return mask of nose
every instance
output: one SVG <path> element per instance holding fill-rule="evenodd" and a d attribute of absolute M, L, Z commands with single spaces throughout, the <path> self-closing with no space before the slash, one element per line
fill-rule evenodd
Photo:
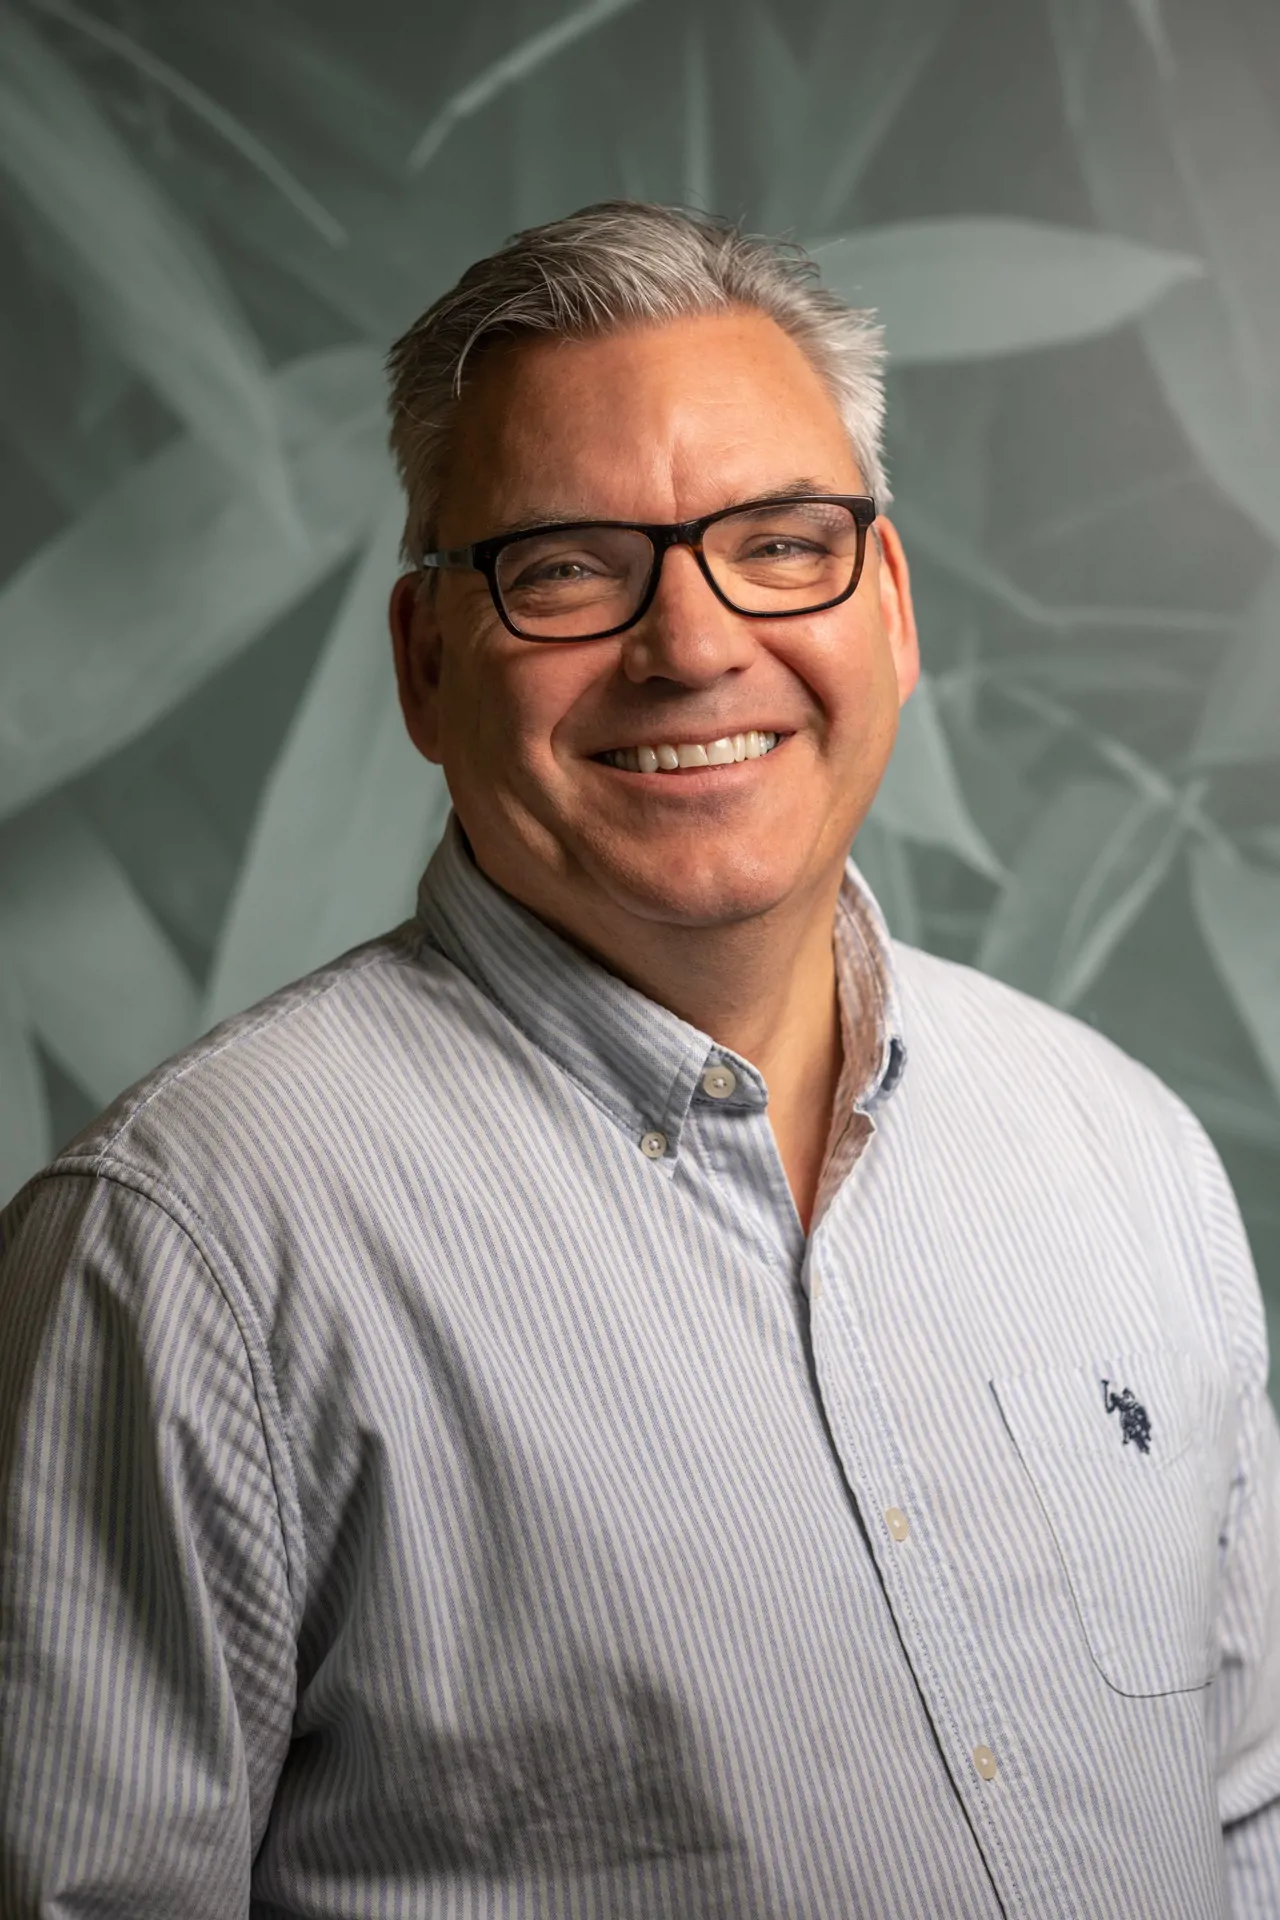
<path fill-rule="evenodd" d="M 691 547 L 680 545 L 666 549 L 654 598 L 642 619 L 623 636 L 623 671 L 636 683 L 660 677 L 691 687 L 710 684 L 723 673 L 749 665 L 757 646 L 750 622 L 723 605 L 705 577 Z"/>

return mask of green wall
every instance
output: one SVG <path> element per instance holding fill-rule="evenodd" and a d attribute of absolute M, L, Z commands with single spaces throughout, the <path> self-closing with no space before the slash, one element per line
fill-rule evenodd
<path fill-rule="evenodd" d="M 0 1189 L 8 1192 L 95 1109 L 214 1019 L 404 915 L 447 797 L 401 736 L 381 612 L 394 561 L 397 504 L 384 447 L 380 362 L 389 340 L 473 258 L 516 228 L 614 194 L 693 201 L 817 244 L 830 283 L 884 314 L 891 353 L 889 446 L 898 521 L 913 561 L 928 671 L 858 853 L 899 935 L 997 974 L 1097 1025 L 1150 1065 L 1196 1109 L 1225 1157 L 1280 1321 L 1280 9 L 1263 0 L 641 0 L 439 5 L 245 0 L 15 0 L 0 15 L 0 354 Z"/>

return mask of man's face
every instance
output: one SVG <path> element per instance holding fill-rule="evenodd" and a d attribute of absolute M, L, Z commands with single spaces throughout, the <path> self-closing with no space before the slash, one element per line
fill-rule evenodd
<path fill-rule="evenodd" d="M 638 625 L 609 639 L 532 643 L 505 630 L 479 572 L 443 572 L 433 593 L 400 581 L 391 610 L 406 721 L 420 751 L 443 766 L 454 805 L 484 872 L 541 916 L 605 953 L 639 920 L 699 928 L 827 903 L 883 772 L 918 667 L 905 565 L 893 529 L 882 523 L 883 553 L 869 537 L 862 577 L 852 598 L 821 613 L 755 620 L 737 615 L 716 598 L 687 547 L 668 550 L 655 599 Z M 834 401 L 797 346 L 765 315 L 735 310 L 578 341 L 520 341 L 489 351 L 460 403 L 442 503 L 438 545 L 453 549 L 508 528 L 564 518 L 678 522 L 795 486 L 814 492 L 856 494 L 865 490 Z M 754 729 L 783 736 L 768 756 L 720 767 L 645 774 L 614 769 L 599 756 L 622 745 L 704 742 Z"/>

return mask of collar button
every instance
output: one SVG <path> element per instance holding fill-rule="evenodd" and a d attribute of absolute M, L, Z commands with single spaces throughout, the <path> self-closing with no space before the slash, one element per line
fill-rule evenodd
<path fill-rule="evenodd" d="M 702 1074 L 701 1083 L 703 1091 L 710 1097 L 717 1100 L 723 1100 L 729 1098 L 737 1088 L 737 1076 L 727 1065 L 720 1063 L 711 1066 Z"/>

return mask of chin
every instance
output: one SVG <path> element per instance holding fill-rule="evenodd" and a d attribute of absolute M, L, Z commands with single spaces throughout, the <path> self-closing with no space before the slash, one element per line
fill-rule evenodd
<path fill-rule="evenodd" d="M 640 918 L 691 927 L 730 924 L 770 911 L 786 900 L 803 880 L 803 869 L 792 853 L 775 861 L 736 855 L 721 858 L 692 856 L 689 860 L 673 860 L 667 849 L 646 859 L 644 848 L 611 848 L 608 855 L 591 860 L 599 882 L 620 908 Z"/>

